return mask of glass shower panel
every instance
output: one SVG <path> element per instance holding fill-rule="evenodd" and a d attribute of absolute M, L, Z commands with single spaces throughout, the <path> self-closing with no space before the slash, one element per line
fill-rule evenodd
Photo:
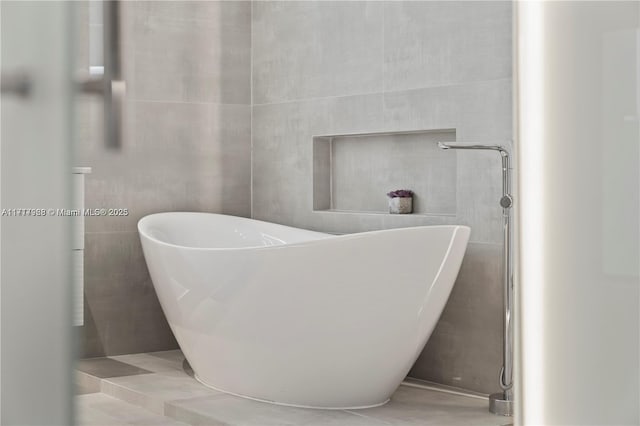
<path fill-rule="evenodd" d="M 74 347 L 71 336 L 70 218 L 57 215 L 58 209 L 70 209 L 71 147 L 71 48 L 71 2 L 42 2 L 2 1 L 0 5 L 1 23 L 1 64 L 2 76 L 0 206 L 2 210 L 0 237 L 1 320 L 0 424 L 72 424 L 72 391 L 71 368 Z M 15 85 L 22 74 L 22 91 Z"/>
<path fill-rule="evenodd" d="M 639 423 L 640 341 L 639 229 L 640 95 L 640 2 L 522 2 L 519 6 L 519 98 L 520 234 L 520 300 L 521 310 L 520 383 L 518 420 L 525 424 L 581 424 L 606 425 L 635 424 Z"/>

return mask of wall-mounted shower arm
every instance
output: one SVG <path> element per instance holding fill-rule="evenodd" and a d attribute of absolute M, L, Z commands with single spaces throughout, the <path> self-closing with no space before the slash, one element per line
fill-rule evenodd
<path fill-rule="evenodd" d="M 502 196 L 499 203 L 503 210 L 503 240 L 504 244 L 503 255 L 504 306 L 503 329 L 503 366 L 500 374 L 499 385 L 503 392 L 490 395 L 490 411 L 497 414 L 508 415 L 513 415 L 513 331 L 512 317 L 513 307 L 513 281 L 511 223 L 511 208 L 513 204 L 513 198 L 511 194 L 511 168 L 510 155 L 507 149 L 499 145 L 447 142 L 437 142 L 440 149 L 487 150 L 494 150 L 500 153 L 502 161 Z"/>

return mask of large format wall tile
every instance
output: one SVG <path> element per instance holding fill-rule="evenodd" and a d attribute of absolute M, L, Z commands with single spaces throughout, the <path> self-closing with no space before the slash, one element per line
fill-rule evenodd
<path fill-rule="evenodd" d="M 385 93 L 385 126 L 392 128 L 428 128 L 456 128 L 456 139 L 461 142 L 508 141 L 512 138 L 511 90 L 512 82 L 510 78 L 498 80 L 466 83 L 455 85 Z"/>
<path fill-rule="evenodd" d="M 123 71 L 127 86 L 122 150 L 116 152 L 105 150 L 102 133 L 103 110 L 101 98 L 83 95 L 78 106 L 78 132 L 80 143 L 76 151 L 76 164 L 94 168 L 86 178 L 86 208 L 127 208 L 130 215 L 123 217 L 90 217 L 86 219 L 85 312 L 86 323 L 81 332 L 83 344 L 80 352 L 84 357 L 172 349 L 177 345 L 163 315 L 147 271 L 137 235 L 137 221 L 147 214 L 165 211 L 204 211 L 245 216 L 251 215 L 251 1 L 150 1 L 146 2 L 122 2 L 122 31 Z M 78 53 L 79 68 L 88 71 L 89 46 L 83 46 Z M 87 5 L 83 3 L 80 14 L 81 34 L 88 34 Z"/>
<path fill-rule="evenodd" d="M 382 117 L 382 95 L 365 95 L 348 97 L 332 98 L 258 106 L 253 107 L 253 204 L 254 218 L 302 226 L 309 225 L 313 201 L 312 172 L 313 160 L 313 135 L 355 133 L 373 129 L 381 129 Z"/>
<path fill-rule="evenodd" d="M 388 135 L 372 135 L 353 137 L 335 137 L 331 143 L 331 156 L 327 159 L 331 164 L 331 189 L 332 209 L 356 211 L 388 212 L 388 203 L 387 192 L 403 188 L 414 190 L 413 213 L 426 214 L 456 214 L 456 192 L 450 189 L 456 185 L 456 157 L 438 148 L 437 141 L 455 141 L 455 132 L 436 132 Z"/>
<path fill-rule="evenodd" d="M 386 1 L 384 16 L 384 35 L 385 91 L 392 91 L 468 82 L 507 78 L 511 76 L 512 61 L 511 48 L 512 26 L 511 21 L 512 7 L 510 1 Z"/>
<path fill-rule="evenodd" d="M 251 137 L 250 132 L 251 111 L 248 105 L 229 105 L 151 102 L 133 102 L 128 104 L 131 121 L 128 136 L 124 141 L 123 151 L 117 155 L 94 157 L 92 174 L 87 176 L 86 201 L 87 208 L 129 208 L 130 214 L 126 217 L 87 217 L 87 231 L 134 231 L 138 220 L 146 214 L 170 210 L 213 211 L 244 216 L 250 216 Z"/>
<path fill-rule="evenodd" d="M 83 356 L 87 357 L 138 352 L 142 350 L 160 350 L 177 345 L 163 314 L 147 270 L 137 232 L 110 232 L 108 233 L 86 233 L 85 253 L 86 272 L 85 281 L 85 324 L 82 328 L 83 340 Z"/>
<path fill-rule="evenodd" d="M 159 306 L 142 257 L 135 225 L 144 214 L 169 210 L 196 210 L 248 215 L 260 219 L 329 232 L 353 232 L 417 225 L 457 223 L 472 225 L 472 241 L 492 244 L 471 244 L 456 286 L 434 334 L 411 373 L 415 376 L 486 392 L 494 391 L 499 367 L 501 292 L 499 243 L 501 239 L 499 158 L 496 153 L 448 152 L 456 159 L 455 216 L 431 216 L 313 212 L 313 135 L 444 129 L 455 129 L 457 141 L 506 142 L 511 138 L 511 5 L 507 2 L 282 2 L 126 2 L 124 9 L 125 74 L 128 82 L 127 127 L 123 152 L 116 155 L 106 154 L 91 127 L 101 123 L 100 102 L 88 101 L 81 134 L 85 141 L 77 159 L 95 170 L 87 179 L 87 205 L 91 207 L 128 207 L 132 213 L 128 218 L 90 218 L 87 222 L 87 304 L 84 355 L 97 355 L 167 349 L 176 345 Z"/>
<path fill-rule="evenodd" d="M 391 227 L 451 223 L 464 224 L 472 227 L 471 241 L 500 243 L 502 239 L 501 209 L 498 204 L 501 194 L 501 164 L 497 152 L 466 152 L 448 151 L 446 155 L 457 156 L 457 186 L 452 182 L 449 190 L 455 193 L 457 208 L 454 216 L 396 216 L 356 213 L 313 212 L 313 136 L 337 134 L 444 129 L 456 129 L 456 141 L 470 141 L 505 144 L 509 148 L 511 133 L 511 79 L 398 92 L 388 94 L 330 98 L 278 104 L 253 106 L 253 214 L 255 218 L 332 232 L 354 232 Z"/>
<path fill-rule="evenodd" d="M 499 392 L 498 379 L 502 362 L 502 322 L 503 300 L 502 261 L 502 246 L 494 244 L 471 243 L 468 247 L 458 278 L 442 315 L 430 339 L 409 374 L 410 376 L 485 393 Z"/>
<path fill-rule="evenodd" d="M 128 82 L 128 89 L 136 99 L 151 100 L 248 104 L 250 100 L 251 22 L 251 4 L 247 1 L 232 2 L 224 1 L 200 2 L 154 2 L 134 2 L 125 9 L 130 27 L 131 39 L 127 41 L 133 46 L 128 59 L 134 62 L 132 75 Z"/>
<path fill-rule="evenodd" d="M 396 129 L 418 129 L 456 128 L 456 140 L 460 142 L 473 142 L 505 146 L 511 149 L 512 125 L 511 102 L 511 79 L 485 81 L 458 85 L 403 91 L 385 94 L 384 114 L 386 127 Z M 457 155 L 457 186 L 450 189 L 457 192 L 457 214 L 458 222 L 472 227 L 471 241 L 501 243 L 502 231 L 501 209 L 498 203 L 502 193 L 501 162 L 498 152 L 472 151 L 449 151 L 449 155 Z"/>
<path fill-rule="evenodd" d="M 253 3 L 252 39 L 253 97 L 254 104 L 272 103 L 299 99 L 372 93 L 380 91 L 383 80 L 383 42 L 381 29 L 383 24 L 383 3 L 377 2 L 300 1 L 296 2 L 258 1 Z"/>
<path fill-rule="evenodd" d="M 456 184 L 439 190 L 455 193 L 455 215 L 395 215 L 313 210 L 313 136 L 353 133 L 400 132 L 420 130 L 455 129 L 457 141 L 499 144 L 512 148 L 511 2 L 432 2 L 391 1 L 378 3 L 346 2 L 338 7 L 334 2 L 255 2 L 253 10 L 253 165 L 253 218 L 327 232 L 344 233 L 420 225 L 464 224 L 472 227 L 471 242 L 463 269 L 439 324 L 412 372 L 418 378 L 429 379 L 484 392 L 494 391 L 500 364 L 501 273 L 502 211 L 498 204 L 502 192 L 500 158 L 496 152 L 450 151 L 445 154 L 456 157 Z M 316 169 L 316 176 L 325 178 L 331 171 Z M 316 205 L 327 205 L 327 199 L 316 199 Z"/>

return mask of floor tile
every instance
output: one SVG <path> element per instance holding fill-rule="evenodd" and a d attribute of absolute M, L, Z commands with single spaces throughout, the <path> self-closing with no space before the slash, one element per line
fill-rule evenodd
<path fill-rule="evenodd" d="M 185 358 L 181 350 L 177 350 L 161 351 L 148 353 L 148 355 L 152 356 L 177 363 L 181 365 Z"/>
<path fill-rule="evenodd" d="M 75 393 L 76 395 L 92 393 L 100 392 L 101 379 L 95 376 L 79 371 L 75 371 Z"/>
<path fill-rule="evenodd" d="M 95 393 L 99 393 L 100 391 L 99 386 L 97 389 L 92 387 L 81 384 L 76 384 L 75 389 L 75 395 L 81 395 Z"/>
<path fill-rule="evenodd" d="M 140 353 L 138 354 L 122 355 L 109 357 L 109 358 L 143 369 L 153 372 L 172 371 L 182 371 L 183 369 L 184 356 L 181 356 L 181 359 L 171 359 L 160 357 L 150 353 Z"/>
<path fill-rule="evenodd" d="M 420 388 L 413 386 L 400 386 L 389 402 L 383 406 L 360 410 L 326 410 L 306 409 L 269 404 L 232 396 L 206 387 L 195 380 L 189 366 L 182 353 L 178 350 L 90 359 L 79 362 L 76 380 L 79 393 L 100 391 L 104 393 L 86 393 L 77 397 L 79 425 L 106 425 L 111 426 L 137 424 L 160 425 L 185 424 L 215 426 L 285 426 L 289 425 L 304 426 L 419 426 L 498 426 L 512 424 L 511 418 L 492 415 L 488 411 L 488 401 L 484 398 Z"/>
<path fill-rule="evenodd" d="M 295 408 L 260 402 L 228 395 L 219 395 L 214 397 L 197 398 L 167 403 L 165 414 L 170 417 L 194 425 L 223 425 L 246 426 L 369 426 L 378 426 L 387 425 L 391 423 L 340 410 L 323 410 Z"/>
<path fill-rule="evenodd" d="M 405 386 L 400 386 L 392 396 L 390 401 L 383 406 L 356 411 L 360 414 L 388 422 L 394 425 L 449 426 L 497 426 L 511 423 L 511 419 L 488 413 L 488 400 Z"/>
<path fill-rule="evenodd" d="M 87 359 L 78 360 L 76 364 L 76 369 L 82 372 L 101 378 L 106 378 L 144 374 L 152 373 L 151 371 L 109 358 L 89 358 Z"/>
<path fill-rule="evenodd" d="M 76 397 L 76 424 L 79 426 L 115 426 L 126 425 L 171 426 L 183 426 L 187 424 L 162 416 L 158 415 L 101 393 L 92 393 L 94 394 L 81 395 Z"/>
<path fill-rule="evenodd" d="M 208 396 L 220 395 L 221 393 L 206 387 L 182 371 L 173 370 L 149 374 L 105 379 L 102 382 L 102 392 L 114 397 L 144 408 L 159 414 L 164 414 L 164 403 L 168 401 Z"/>

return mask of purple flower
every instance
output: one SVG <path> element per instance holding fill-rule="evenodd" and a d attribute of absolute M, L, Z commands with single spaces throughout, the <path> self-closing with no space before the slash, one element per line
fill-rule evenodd
<path fill-rule="evenodd" d="M 386 194 L 390 198 L 406 198 L 413 197 L 414 194 L 413 191 L 404 189 L 403 189 L 392 191 Z"/>

